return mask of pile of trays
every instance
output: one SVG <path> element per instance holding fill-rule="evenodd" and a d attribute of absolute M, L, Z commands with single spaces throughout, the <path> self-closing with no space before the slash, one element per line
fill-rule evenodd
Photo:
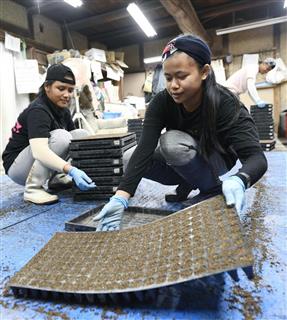
<path fill-rule="evenodd" d="M 138 119 L 128 119 L 128 132 L 132 132 L 136 134 L 136 139 L 138 143 L 139 140 L 142 132 L 144 119 L 140 118 Z"/>
<path fill-rule="evenodd" d="M 113 134 L 91 136 L 86 138 L 73 140 L 70 145 L 70 155 L 72 159 L 72 164 L 83 171 L 90 176 L 97 186 L 95 189 L 84 191 L 79 190 L 75 185 L 73 188 L 73 194 L 74 200 L 107 200 L 113 195 L 116 190 L 123 172 L 123 153 L 136 144 L 136 135 L 132 133 L 122 133 L 117 135 Z"/>
<path fill-rule="evenodd" d="M 273 104 L 269 104 L 264 107 L 265 108 L 260 108 L 256 105 L 252 105 L 250 109 L 251 116 L 252 116 L 255 122 L 259 135 L 260 142 L 262 147 L 264 151 L 271 151 L 275 146 L 274 126 L 273 115 Z"/>

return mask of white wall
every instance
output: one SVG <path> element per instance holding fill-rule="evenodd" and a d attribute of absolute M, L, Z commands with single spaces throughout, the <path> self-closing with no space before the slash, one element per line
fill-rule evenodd
<path fill-rule="evenodd" d="M 14 125 L 17 117 L 22 110 L 28 106 L 29 100 L 28 95 L 24 94 L 18 95 L 16 91 L 15 83 L 14 70 L 14 59 L 21 59 L 21 55 L 5 49 L 3 42 L 0 42 L 0 59 L 1 63 L 0 82 L 0 108 L 1 130 L 1 143 L 0 148 L 1 156 L 8 142 L 11 135 L 11 129 Z M 1 162 L 2 164 L 2 157 Z"/>

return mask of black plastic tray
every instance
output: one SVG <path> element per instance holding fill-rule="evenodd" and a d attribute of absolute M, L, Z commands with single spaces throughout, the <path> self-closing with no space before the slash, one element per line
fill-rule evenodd
<path fill-rule="evenodd" d="M 260 108 L 256 105 L 252 105 L 250 106 L 250 110 L 254 110 L 263 111 L 266 109 L 271 108 L 272 110 L 273 106 L 272 104 L 267 104 L 264 108 Z"/>
<path fill-rule="evenodd" d="M 121 178 L 121 176 L 94 176 L 91 174 L 90 173 L 90 178 L 95 182 L 97 186 L 105 186 L 109 185 L 114 186 L 118 186 L 120 182 Z"/>
<path fill-rule="evenodd" d="M 80 150 L 70 150 L 70 156 L 74 159 L 98 158 L 111 158 L 122 157 L 124 152 L 133 146 L 137 143 L 134 139 L 134 141 L 124 147 L 107 149 L 100 149 Z"/>
<path fill-rule="evenodd" d="M 275 142 L 267 143 L 261 143 L 263 142 L 260 143 L 262 147 L 270 147 L 275 146 L 276 142 L 274 141 Z"/>
<path fill-rule="evenodd" d="M 151 222 L 157 219 L 161 218 L 170 214 L 174 213 L 174 211 L 157 209 L 151 208 L 143 208 L 141 207 L 131 206 L 125 210 L 123 218 L 122 227 L 124 229 Z M 92 220 L 95 215 L 100 212 L 104 205 L 98 207 L 87 211 L 75 218 L 65 223 L 65 231 L 96 231 L 97 223 Z"/>
<path fill-rule="evenodd" d="M 72 160 L 72 165 L 73 165 L 79 168 L 88 167 L 103 167 L 120 166 L 123 164 L 123 160 L 120 158 L 107 158 L 103 159 L 99 158 L 95 158 L 93 159 L 76 159 Z"/>
<path fill-rule="evenodd" d="M 85 201 L 104 200 L 108 200 L 115 194 L 113 193 L 101 193 L 97 194 L 89 193 L 78 193 L 73 195 L 73 200 L 76 201 Z"/>
<path fill-rule="evenodd" d="M 129 125 L 126 127 L 130 128 L 134 128 L 132 127 L 138 128 L 142 128 L 143 127 L 143 123 L 134 123 L 132 124 L 127 124 Z"/>
<path fill-rule="evenodd" d="M 130 144 L 131 143 L 135 140 L 135 135 L 131 133 L 125 133 L 117 136 L 109 134 L 107 135 L 95 136 L 91 136 L 87 138 L 75 140 L 72 140 L 71 144 L 70 145 L 70 150 L 82 150 L 93 149 L 118 148 L 123 147 Z"/>
<path fill-rule="evenodd" d="M 261 128 L 263 129 L 260 128 L 260 129 L 257 128 L 259 134 L 261 134 L 274 135 L 274 130 L 272 129 L 267 129 L 269 128 L 266 129 Z"/>
<path fill-rule="evenodd" d="M 85 191 L 82 191 L 75 186 L 73 186 L 72 190 L 74 194 L 89 194 L 87 193 L 94 194 L 109 193 L 113 193 L 117 190 L 117 186 L 109 185 L 98 185 L 98 183 L 96 188 Z"/>
<path fill-rule="evenodd" d="M 268 139 L 264 140 L 263 139 L 261 140 L 260 141 L 261 146 L 264 151 L 270 151 L 274 149 L 276 144 L 276 141 L 274 140 L 266 140 Z"/>
<path fill-rule="evenodd" d="M 275 145 L 271 145 L 273 146 L 266 147 L 262 146 L 263 151 L 272 151 L 275 147 Z"/>
<path fill-rule="evenodd" d="M 257 120 L 253 119 L 255 123 L 256 126 L 261 126 L 266 125 L 266 126 L 270 125 L 274 125 L 274 124 L 273 120 Z"/>
<path fill-rule="evenodd" d="M 272 129 L 273 130 L 274 129 L 274 125 L 273 124 L 271 125 L 264 125 L 258 124 L 255 126 L 259 129 L 263 128 L 266 129 Z"/>
<path fill-rule="evenodd" d="M 262 140 L 273 139 L 276 137 L 273 135 L 260 135 L 259 133 L 259 139 Z"/>
<path fill-rule="evenodd" d="M 82 167 L 81 169 L 87 174 L 92 177 L 105 176 L 119 176 L 123 174 L 123 168 L 122 166 L 120 167 Z"/>
<path fill-rule="evenodd" d="M 126 123 L 130 124 L 139 123 L 143 123 L 144 119 L 142 118 L 138 118 L 136 119 L 128 119 L 128 122 Z"/>
<path fill-rule="evenodd" d="M 256 122 L 260 122 L 260 123 L 264 121 L 273 121 L 273 120 L 272 116 L 267 115 L 265 116 L 252 116 L 254 121 Z"/>
<path fill-rule="evenodd" d="M 273 113 L 271 110 L 263 113 L 262 111 L 262 113 L 256 112 L 251 112 L 252 117 L 256 117 L 257 115 L 260 116 L 272 116 L 273 114 Z"/>

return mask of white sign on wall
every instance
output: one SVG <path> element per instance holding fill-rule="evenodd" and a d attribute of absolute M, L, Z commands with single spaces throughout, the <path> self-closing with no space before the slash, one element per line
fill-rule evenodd
<path fill-rule="evenodd" d="M 5 47 L 8 51 L 9 50 L 20 53 L 20 38 L 17 38 L 12 36 L 7 33 L 5 33 Z"/>
<path fill-rule="evenodd" d="M 31 59 L 27 60 L 22 60 L 20 61 L 14 60 L 14 68 L 16 83 L 16 87 L 18 94 L 31 93 L 38 93 L 40 84 L 40 81 L 38 68 L 38 64 L 37 60 Z"/>

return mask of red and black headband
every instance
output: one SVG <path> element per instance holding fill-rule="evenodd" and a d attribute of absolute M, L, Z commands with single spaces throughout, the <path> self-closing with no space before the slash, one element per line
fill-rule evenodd
<path fill-rule="evenodd" d="M 211 62 L 211 52 L 209 47 L 204 41 L 199 38 L 195 36 L 189 35 L 184 35 L 176 38 L 170 41 L 166 46 L 163 51 L 162 56 L 162 62 L 163 62 L 174 53 L 178 51 L 183 52 L 190 56 L 194 59 L 201 65 L 210 64 Z"/>

